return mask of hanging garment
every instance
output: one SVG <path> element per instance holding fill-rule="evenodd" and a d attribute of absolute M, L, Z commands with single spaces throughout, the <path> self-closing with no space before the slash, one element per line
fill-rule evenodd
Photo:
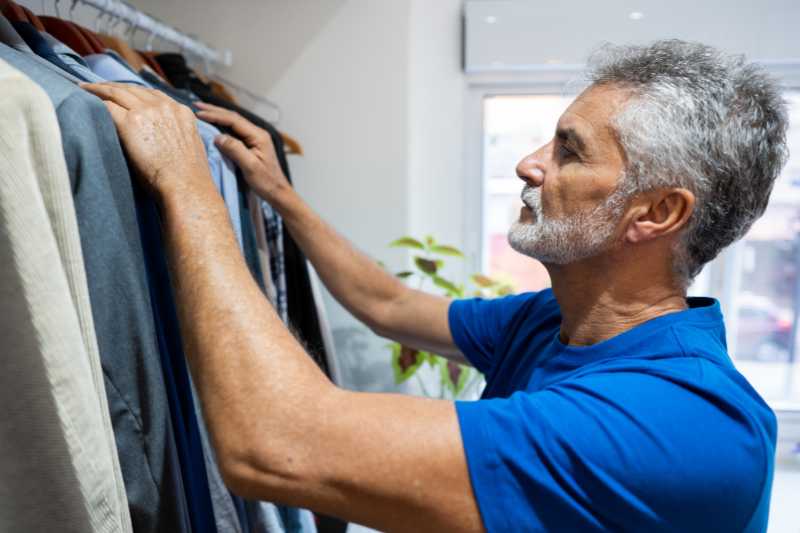
<path fill-rule="evenodd" d="M 104 34 L 97 34 L 98 39 L 104 44 L 107 49 L 111 49 L 117 53 L 137 72 L 145 65 L 144 59 L 123 40 L 118 37 Z"/>
<path fill-rule="evenodd" d="M 146 63 L 155 74 L 161 78 L 164 83 L 169 81 L 156 58 L 158 54 L 157 52 L 139 51 L 139 53 L 144 59 Z"/>
<path fill-rule="evenodd" d="M 25 55 L 28 59 L 53 72 L 65 79 L 74 83 L 80 83 L 82 80 L 57 67 L 48 61 L 38 56 L 34 52 L 14 28 L 11 22 L 4 16 L 0 14 L 0 42 L 11 48 Z"/>
<path fill-rule="evenodd" d="M 169 369 L 165 377 L 173 421 L 180 434 L 176 436 L 184 470 L 184 487 L 187 491 L 190 518 L 196 531 L 216 530 L 223 533 L 240 533 L 242 529 L 232 496 L 224 485 L 206 430 L 184 358 L 178 325 L 166 263 L 157 222 L 158 214 L 151 199 L 137 189 L 137 204 L 150 283 L 163 366 Z M 204 141 L 212 177 L 220 193 L 236 199 L 234 212 L 229 212 L 233 222 L 239 222 L 239 206 L 235 175 L 213 143 L 219 131 L 211 125 L 198 121 L 198 129 Z M 120 59 L 106 54 L 85 57 L 96 74 L 102 73 L 113 81 L 149 86 L 124 65 Z M 241 234 L 241 228 L 236 224 L 237 233 Z M 200 468 L 201 459 L 205 469 Z"/>
<path fill-rule="evenodd" d="M 59 68 L 77 77 L 81 77 L 71 69 L 67 64 L 63 63 L 59 57 L 52 49 L 45 39 L 41 35 L 39 31 L 31 24 L 22 22 L 12 22 L 13 27 L 29 46 L 34 53 L 40 57 L 49 61 Z"/>
<path fill-rule="evenodd" d="M 86 35 L 77 25 L 71 22 L 55 18 L 44 17 L 46 21 L 44 25 L 46 31 L 82 55 L 90 54 L 96 52 L 96 48 Z"/>
<path fill-rule="evenodd" d="M 0 0 L 0 7 L 3 13 L 9 20 L 14 21 L 26 22 L 34 25 L 39 31 L 45 31 L 45 29 L 38 17 L 31 11 L 27 8 L 19 5 L 9 0 Z"/>
<path fill-rule="evenodd" d="M 174 444 L 169 435 L 168 409 L 155 333 L 131 188 L 131 180 L 112 120 L 101 101 L 66 81 L 27 56 L 0 44 L 0 57 L 31 78 L 46 91 L 56 109 L 75 206 L 110 413 L 134 531 L 184 531 L 180 495 L 175 492 L 180 482 L 172 477 L 179 470 L 169 462 Z"/>
<path fill-rule="evenodd" d="M 204 456 L 209 484 L 209 490 L 212 503 L 216 526 L 218 533 L 250 533 L 239 514 L 234 496 L 227 488 L 217 465 L 216 453 L 213 447 L 206 425 L 196 389 L 190 375 L 190 381 L 193 395 L 194 407 L 197 414 L 198 427 L 204 452 Z"/>
<path fill-rule="evenodd" d="M 273 306 L 277 309 L 277 292 L 271 270 L 269 246 L 267 242 L 265 225 L 261 207 L 261 201 L 253 191 L 249 189 L 247 198 L 248 208 L 251 216 L 253 227 L 255 232 L 257 253 L 264 281 L 266 294 Z"/>
<path fill-rule="evenodd" d="M 102 82 L 106 80 L 95 74 L 88 66 L 85 60 L 76 52 L 47 33 L 41 33 L 41 36 L 50 47 L 53 53 L 57 55 L 61 62 L 67 65 L 76 76 L 87 82 L 94 83 Z"/>
<path fill-rule="evenodd" d="M 97 37 L 95 33 L 88 29 L 72 22 L 55 17 L 46 16 L 42 16 L 38 18 L 44 26 L 44 30 L 51 34 L 60 40 L 64 37 L 63 43 L 70 44 L 68 40 L 78 36 L 82 37 L 81 43 L 82 47 L 76 49 L 84 55 L 95 53 L 101 53 L 105 51 L 106 47 Z"/>
<path fill-rule="evenodd" d="M 216 528 L 211 499 L 203 447 L 195 411 L 192 388 L 186 363 L 165 253 L 158 211 L 154 201 L 137 183 L 133 185 L 152 308 L 167 394 L 175 436 L 191 526 L 194 533 L 216 533 Z"/>
<path fill-rule="evenodd" d="M 323 293 L 322 284 L 317 273 L 309 261 L 307 261 L 307 267 L 309 271 L 309 275 L 315 307 L 319 318 L 321 333 L 327 359 L 328 367 L 330 370 L 330 377 L 334 384 L 341 386 L 343 385 L 343 380 L 341 368 L 336 354 L 335 345 L 323 298 Z"/>
<path fill-rule="evenodd" d="M 264 274 L 261 268 L 255 230 L 253 223 L 249 205 L 247 201 L 247 195 L 249 191 L 247 184 L 243 182 L 239 182 L 239 204 L 241 216 L 241 223 L 243 239 L 243 253 L 245 261 L 252 276 L 262 291 L 266 294 L 266 284 L 264 278 Z"/>
<path fill-rule="evenodd" d="M 51 103 L 40 87 L 0 60 L 0 84 L 4 98 L 0 99 L 0 309 L 0 338 L 4 339 L 5 367 L 0 376 L 0 393 L 3 397 L 4 416 L 0 418 L 0 531 L 126 532 L 132 531 L 110 424 L 92 322 L 79 239 L 57 120 Z"/>
<path fill-rule="evenodd" d="M 271 273 L 276 290 L 276 310 L 284 323 L 289 324 L 287 287 L 283 231 L 282 219 L 274 209 L 265 201 L 261 199 L 261 209 L 264 222 L 266 239 L 270 260 Z"/>
<path fill-rule="evenodd" d="M 136 72 L 127 67 L 123 60 L 111 51 L 99 54 L 93 54 L 85 55 L 83 59 L 94 74 L 108 81 L 123 83 L 127 83 L 143 87 L 150 88 L 150 85 L 143 80 Z"/>
<path fill-rule="evenodd" d="M 323 371 L 330 377 L 319 318 L 317 314 L 307 268 L 307 259 L 291 236 L 286 226 L 282 224 L 282 232 L 284 252 L 289 323 L 299 331 L 306 345 L 308 351 Z M 263 124 L 267 126 L 278 156 L 279 163 L 287 179 L 291 184 L 291 176 L 281 135 L 276 129 L 267 123 Z"/>
<path fill-rule="evenodd" d="M 13 25 L 4 15 L 0 14 L 0 41 L 9 46 L 21 52 L 25 53 L 34 54 L 33 50 L 28 45 L 14 28 Z"/>

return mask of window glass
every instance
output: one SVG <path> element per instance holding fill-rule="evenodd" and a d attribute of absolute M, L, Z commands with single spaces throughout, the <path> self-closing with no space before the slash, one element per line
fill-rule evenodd
<path fill-rule="evenodd" d="M 790 107 L 790 121 L 789 138 L 790 159 L 775 186 L 766 212 L 753 226 L 745 237 L 724 254 L 706 267 L 710 293 L 721 300 L 725 311 L 729 349 L 738 367 L 765 398 L 778 405 L 800 407 L 800 364 L 796 363 L 798 359 L 798 321 L 800 317 L 800 230 L 800 93 L 790 92 L 785 95 Z"/>
<path fill-rule="evenodd" d="M 574 98 L 570 96 L 540 95 L 495 96 L 484 99 L 484 241 L 483 246 L 484 268 L 491 275 L 511 282 L 518 292 L 537 290 L 550 286 L 548 274 L 540 263 L 523 256 L 512 250 L 507 241 L 507 232 L 512 222 L 518 219 L 522 203 L 520 197 L 523 184 L 516 175 L 515 170 L 518 161 L 549 141 L 553 136 L 558 119 Z"/>

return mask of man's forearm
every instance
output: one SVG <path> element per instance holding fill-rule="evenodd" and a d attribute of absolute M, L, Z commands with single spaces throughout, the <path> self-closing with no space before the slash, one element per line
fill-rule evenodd
<path fill-rule="evenodd" d="M 358 250 L 312 210 L 290 186 L 284 186 L 271 197 L 271 203 L 280 214 L 296 242 L 314 266 L 326 286 L 337 300 L 359 319 L 374 329 L 384 330 L 388 325 L 387 313 L 392 303 L 406 292 L 406 287 L 383 269 L 373 260 Z"/>
<path fill-rule="evenodd" d="M 162 206 L 170 263 L 186 351 L 224 472 L 234 472 L 239 464 L 249 465 L 248 443 L 258 443 L 269 435 L 270 449 L 282 455 L 273 462 L 261 465 L 265 471 L 285 469 L 292 472 L 303 471 L 302 449 L 295 444 L 301 440 L 296 433 L 308 430 L 306 422 L 314 424 L 322 417 L 315 410 L 324 409 L 325 394 L 334 388 L 286 329 L 251 277 L 236 243 L 225 206 L 209 181 L 207 187 L 162 197 Z"/>

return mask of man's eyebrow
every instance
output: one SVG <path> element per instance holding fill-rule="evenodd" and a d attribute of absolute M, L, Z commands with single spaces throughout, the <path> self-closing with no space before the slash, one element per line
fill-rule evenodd
<path fill-rule="evenodd" d="M 556 129 L 556 137 L 563 143 L 568 143 L 579 152 L 584 153 L 586 152 L 586 142 L 577 130 L 570 127 Z"/>

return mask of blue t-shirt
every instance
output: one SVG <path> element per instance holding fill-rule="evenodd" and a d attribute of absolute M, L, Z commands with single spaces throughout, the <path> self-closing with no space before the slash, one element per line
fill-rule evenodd
<path fill-rule="evenodd" d="M 560 309 L 550 289 L 492 300 L 473 299 L 453 301 L 449 311 L 450 328 L 458 348 L 488 379 L 482 400 L 455 403 L 473 489 L 487 531 L 598 531 L 753 532 L 766 530 L 777 426 L 773 412 L 738 372 L 727 355 L 723 320 L 718 302 L 709 298 L 688 298 L 689 309 L 659 317 L 593 346 L 566 346 L 559 340 Z"/>

